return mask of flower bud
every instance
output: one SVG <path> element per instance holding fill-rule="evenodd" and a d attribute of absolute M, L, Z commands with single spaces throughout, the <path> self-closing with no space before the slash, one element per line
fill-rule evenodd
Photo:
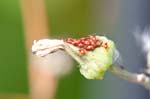
<path fill-rule="evenodd" d="M 78 61 L 80 65 L 80 71 L 83 76 L 88 79 L 103 79 L 103 77 L 106 71 L 109 69 L 110 65 L 112 65 L 113 61 L 113 56 L 115 48 L 115 46 L 114 42 L 110 40 L 103 36 L 96 36 L 96 39 L 103 42 L 107 44 L 107 49 L 106 46 L 102 46 L 96 47 L 92 50 L 88 50 L 85 55 L 85 52 L 84 54 L 80 54 L 79 48 L 73 45 L 69 44 L 67 44 L 71 49 L 75 53 L 79 56 L 82 61 Z"/>

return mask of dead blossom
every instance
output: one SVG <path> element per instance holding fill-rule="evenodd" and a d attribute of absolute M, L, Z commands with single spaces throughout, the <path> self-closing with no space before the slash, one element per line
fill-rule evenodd
<path fill-rule="evenodd" d="M 68 38 L 64 39 L 64 42 L 66 42 L 75 46 L 79 48 L 79 51 L 81 55 L 87 54 L 85 53 L 88 51 L 93 51 L 95 48 L 100 47 L 104 47 L 106 50 L 108 47 L 108 45 L 106 41 L 105 43 L 101 40 L 97 39 L 95 35 L 90 35 L 86 37 L 83 37 L 79 39 Z"/>
<path fill-rule="evenodd" d="M 88 79 L 102 79 L 106 71 L 109 71 L 124 79 L 141 85 L 145 86 L 145 88 L 150 89 L 150 76 L 143 73 L 137 74 L 139 73 L 132 73 L 127 71 L 121 66 L 116 66 L 114 65 L 116 61 L 120 62 L 120 57 L 119 53 L 115 47 L 115 46 L 114 42 L 110 40 L 103 36 L 99 36 L 91 35 L 90 36 L 81 38 L 79 39 L 68 38 L 63 40 L 53 39 L 43 39 L 38 41 L 34 41 L 34 43 L 32 47 L 32 52 L 36 55 L 42 57 L 47 55 L 51 53 L 60 50 L 58 49 L 62 49 L 65 51 L 77 61 L 81 65 L 80 67 L 80 71 L 82 75 Z M 78 50 L 74 50 L 72 49 L 76 47 L 66 47 L 64 42 L 71 44 L 79 48 L 79 52 L 81 55 L 85 55 L 83 57 L 79 56 L 77 53 L 73 53 L 77 51 L 78 53 Z M 147 57 L 148 65 L 149 67 L 149 63 L 150 55 L 148 52 Z M 85 54 L 89 51 L 92 51 L 92 54 L 96 54 L 96 56 L 94 56 L 90 54 Z M 81 59 L 84 57 L 87 57 L 85 58 L 89 61 L 84 62 L 85 61 Z M 90 61 L 92 56 L 92 59 L 96 60 L 97 62 Z M 148 43 L 146 47 L 146 48 L 150 48 Z M 149 73 L 149 69 L 147 69 L 148 72 L 146 73 Z M 102 50 L 105 53 L 101 53 Z M 109 51 L 104 51 L 106 49 Z M 101 58 L 104 58 L 102 61 Z M 148 40 L 147 38 L 145 41 Z"/>

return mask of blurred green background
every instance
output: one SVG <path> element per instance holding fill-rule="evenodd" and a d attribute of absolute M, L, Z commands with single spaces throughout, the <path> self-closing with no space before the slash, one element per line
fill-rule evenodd
<path fill-rule="evenodd" d="M 20 2 L 19 0 L 0 0 L 0 46 L 1 44 L 0 51 L 0 93 L 23 93 L 27 94 L 28 93 L 28 89 L 27 70 L 27 60 L 25 47 L 22 17 Z M 87 34 L 84 33 L 89 33 L 90 30 L 89 25 L 89 10 L 88 1 L 86 0 L 46 0 L 45 2 L 47 10 L 51 32 L 51 35 L 54 37 L 63 36 L 61 37 L 66 37 L 70 36 L 75 37 L 80 37 Z M 58 99 L 79 99 L 81 93 L 80 91 L 82 84 L 83 77 L 80 74 L 77 68 L 74 68 L 74 71 L 69 75 L 61 79 L 59 85 L 56 97 Z"/>
<path fill-rule="evenodd" d="M 18 0 L 0 0 L 0 46 L 1 44 L 0 51 L 0 92 L 5 93 L 12 93 L 10 92 L 16 93 L 21 92 L 26 93 L 28 89 L 27 86 L 27 67 L 25 53 L 24 38 L 23 33 L 23 29 L 22 22 L 20 5 Z"/>
<path fill-rule="evenodd" d="M 117 46 L 124 56 L 127 66 L 132 66 L 126 68 L 138 68 L 131 65 L 137 66 L 142 59 L 138 58 L 139 52 L 136 53 L 135 49 L 138 49 L 134 41 L 132 42 L 133 39 L 130 32 L 139 24 L 143 22 L 148 22 L 144 16 L 144 12 L 146 8 L 142 10 L 143 14 L 139 13 L 142 6 L 146 6 L 139 0 L 133 0 L 131 4 L 129 0 L 125 1 L 125 0 L 79 0 L 45 0 L 46 9 L 48 16 L 48 21 L 51 33 L 50 36 L 55 37 L 74 37 L 78 38 L 90 34 L 94 33 L 101 34 L 98 32 L 101 32 L 113 39 L 115 41 L 117 41 Z M 25 95 L 29 93 L 28 81 L 27 72 L 27 61 L 25 44 L 24 33 L 20 0 L 0 0 L 0 62 L 0 99 L 5 99 L 1 98 L 1 94 L 25 94 Z M 76 63 L 72 73 L 60 79 L 60 80 L 56 96 L 56 99 L 129 99 L 127 95 L 130 93 L 131 99 L 141 99 L 140 97 L 148 96 L 147 91 L 142 87 L 132 84 L 131 85 L 127 82 L 120 80 L 116 77 L 112 76 L 108 73 L 106 75 L 107 77 L 102 81 L 92 80 L 87 80 L 80 74 Z M 136 91 L 143 94 L 137 94 L 134 98 L 134 92 L 136 95 Z M 127 51 L 126 48 L 128 48 L 129 52 Z M 132 4 L 135 3 L 134 7 Z M 135 9 L 139 8 L 138 11 Z M 134 53 L 136 55 L 131 55 Z M 137 63 L 137 64 L 132 63 L 134 62 Z M 17 97 L 13 99 L 18 99 Z M 141 20 L 145 19 L 146 21 Z M 131 42 L 134 44 L 130 44 Z"/>

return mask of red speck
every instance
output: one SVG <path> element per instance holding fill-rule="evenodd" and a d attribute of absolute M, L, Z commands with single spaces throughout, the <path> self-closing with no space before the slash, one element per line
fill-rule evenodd
<path fill-rule="evenodd" d="M 94 49 L 94 47 L 90 45 L 86 47 L 86 50 L 90 51 Z"/>
<path fill-rule="evenodd" d="M 90 42 L 86 40 L 87 41 L 84 41 L 85 46 L 86 45 L 90 45 Z"/>
<path fill-rule="evenodd" d="M 80 41 L 82 43 L 84 43 L 86 40 L 86 38 L 81 38 Z"/>
<path fill-rule="evenodd" d="M 92 51 L 97 47 L 101 47 L 101 46 L 105 48 L 106 50 L 108 48 L 108 44 L 107 43 L 103 43 L 103 41 L 98 39 L 97 39 L 95 35 L 90 35 L 87 37 L 83 37 L 79 39 L 75 39 L 71 38 L 64 39 L 64 41 L 73 45 L 79 48 L 79 51 L 81 55 L 83 55 L 88 51 Z"/>
<path fill-rule="evenodd" d="M 75 41 L 71 38 L 68 38 L 64 40 L 66 42 L 72 44 L 73 41 Z"/>
<path fill-rule="evenodd" d="M 81 48 L 84 46 L 82 43 L 79 43 L 77 46 Z"/>
<path fill-rule="evenodd" d="M 106 49 L 108 48 L 108 44 L 106 43 L 102 46 Z"/>
<path fill-rule="evenodd" d="M 72 41 L 74 39 L 70 38 L 64 39 L 67 41 L 65 42 L 69 41 Z"/>
<path fill-rule="evenodd" d="M 94 47 L 96 46 L 96 42 L 91 39 L 90 40 L 90 45 Z"/>
<path fill-rule="evenodd" d="M 88 45 L 85 45 L 81 48 L 86 49 Z"/>
<path fill-rule="evenodd" d="M 73 40 L 73 42 L 72 40 L 70 44 L 75 45 L 76 45 L 76 40 Z"/>
<path fill-rule="evenodd" d="M 96 36 L 94 35 L 89 35 L 89 38 L 93 40 L 94 41 L 96 41 Z"/>
<path fill-rule="evenodd" d="M 79 39 L 82 41 L 87 40 L 85 39 L 87 38 L 83 37 Z"/>
<path fill-rule="evenodd" d="M 81 42 L 79 40 L 75 40 L 73 45 L 76 46 Z"/>
<path fill-rule="evenodd" d="M 84 49 L 79 49 L 79 51 L 81 55 L 85 55 L 86 54 L 86 50 Z"/>
<path fill-rule="evenodd" d="M 100 47 L 102 45 L 103 41 L 99 40 L 97 40 L 96 43 L 96 47 Z"/>

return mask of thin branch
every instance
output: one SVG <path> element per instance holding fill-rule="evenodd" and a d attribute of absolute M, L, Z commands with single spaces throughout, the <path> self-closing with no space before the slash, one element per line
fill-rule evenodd
<path fill-rule="evenodd" d="M 109 71 L 118 76 L 121 78 L 122 78 L 131 82 L 139 84 L 144 86 L 145 88 L 150 89 L 150 77 L 149 77 L 142 73 L 141 74 L 131 73 L 119 67 L 112 65 L 109 69 Z"/>

